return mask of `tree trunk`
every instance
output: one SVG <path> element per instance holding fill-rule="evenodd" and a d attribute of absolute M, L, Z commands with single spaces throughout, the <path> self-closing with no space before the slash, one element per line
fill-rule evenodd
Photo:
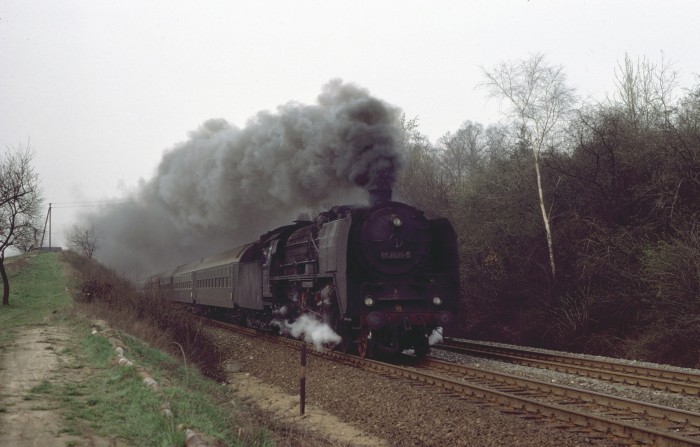
<path fill-rule="evenodd" d="M 3 292 L 2 305 L 9 305 L 9 291 L 10 293 L 9 279 L 7 275 L 4 263 L 4 259 L 0 256 L 0 276 L 2 277 L 3 287 Z"/>
<path fill-rule="evenodd" d="M 549 216 L 546 210 L 544 199 L 541 176 L 539 162 L 539 157 L 537 151 L 534 151 L 535 166 L 537 181 L 537 186 L 539 199 L 539 203 L 545 229 L 549 254 L 550 267 L 553 279 L 556 279 L 556 268 L 553 249 L 553 241 L 550 223 Z"/>

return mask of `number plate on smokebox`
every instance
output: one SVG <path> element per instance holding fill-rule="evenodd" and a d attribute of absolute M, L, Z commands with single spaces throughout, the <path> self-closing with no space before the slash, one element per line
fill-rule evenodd
<path fill-rule="evenodd" d="M 383 259 L 411 259 L 412 255 L 410 251 L 404 251 L 400 252 L 381 252 L 380 254 L 380 258 Z"/>

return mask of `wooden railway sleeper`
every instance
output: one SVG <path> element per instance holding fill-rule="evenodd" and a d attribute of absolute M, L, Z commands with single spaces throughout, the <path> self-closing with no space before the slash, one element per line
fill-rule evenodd
<path fill-rule="evenodd" d="M 597 432 L 628 439 L 638 443 L 643 442 L 660 446 L 700 446 L 700 440 L 691 439 L 685 436 L 633 425 L 622 421 L 611 421 L 601 416 L 570 409 L 566 409 L 562 406 L 535 401 L 529 398 L 506 393 L 476 385 L 460 382 L 436 375 L 365 359 L 354 358 L 331 350 L 320 351 L 312 354 L 336 359 L 344 359 L 359 367 L 386 374 L 393 374 L 394 378 L 399 378 L 421 382 L 468 396 L 473 399 L 483 399 L 518 410 L 548 418 L 562 421 Z M 300 342 L 287 339 L 286 344 L 301 346 Z"/>

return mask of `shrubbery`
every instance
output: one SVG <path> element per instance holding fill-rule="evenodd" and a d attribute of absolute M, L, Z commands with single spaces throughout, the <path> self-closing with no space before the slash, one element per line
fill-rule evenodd
<path fill-rule="evenodd" d="M 196 364 L 208 375 L 217 379 L 223 377 L 223 373 L 219 368 L 220 356 L 213 341 L 204 329 L 200 319 L 179 305 L 163 299 L 156 291 L 139 291 L 132 283 L 96 262 L 70 251 L 64 251 L 61 255 L 76 271 L 78 292 L 75 297 L 76 301 L 90 306 L 88 312 L 92 315 L 109 321 L 113 328 L 125 331 L 146 341 L 155 347 L 179 356 L 184 352 L 188 362 Z"/>
<path fill-rule="evenodd" d="M 618 82 L 621 93 L 602 104 L 582 106 L 571 116 L 556 141 L 538 154 L 545 201 L 552 226 L 556 275 L 552 274 L 538 198 L 534 156 L 527 133 L 520 123 L 487 127 L 468 122 L 454 134 L 448 133 L 434 145 L 418 132 L 414 121 L 405 122 L 408 160 L 396 187 L 396 196 L 422 207 L 429 214 L 450 217 L 459 235 L 463 297 L 461 323 L 456 335 L 607 355 L 618 355 L 700 367 L 700 224 L 700 84 L 675 101 L 672 95 L 673 80 L 667 71 L 644 61 L 635 66 L 628 60 L 620 68 Z"/>

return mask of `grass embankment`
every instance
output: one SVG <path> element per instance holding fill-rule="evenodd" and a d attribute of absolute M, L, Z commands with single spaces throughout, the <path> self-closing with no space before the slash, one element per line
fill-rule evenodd
<path fill-rule="evenodd" d="M 77 311 L 66 285 L 69 279 L 62 275 L 62 265 L 53 252 L 17 259 L 9 265 L 12 288 L 9 307 L 0 308 L 0 327 L 10 329 L 0 331 L 0 348 L 7 346 L 23 326 L 46 324 L 63 324 L 69 327 L 72 336 L 62 354 L 64 373 L 57 373 L 58 380 L 45 381 L 32 389 L 27 399 L 41 398 L 54 404 L 63 415 L 65 433 L 81 436 L 88 434 L 120 439 L 130 445 L 159 446 L 183 445 L 185 435 L 177 426 L 182 424 L 221 441 L 222 445 L 240 446 L 245 445 L 265 446 L 274 444 L 264 430 L 250 427 L 250 423 L 237 421 L 240 411 L 225 387 L 203 376 L 194 368 L 125 334 L 116 334 L 126 345 L 126 356 L 137 365 L 142 366 L 162 385 L 160 394 L 145 387 L 136 368 L 116 365 L 115 350 L 106 337 L 91 334 L 91 322 Z M 165 402 L 173 416 L 164 415 L 162 411 Z"/>
<path fill-rule="evenodd" d="M 0 306 L 0 349 L 10 343 L 16 335 L 18 328 L 29 325 L 41 324 L 51 315 L 70 306 L 72 299 L 66 288 L 67 283 L 62 277 L 60 264 L 56 261 L 56 253 L 48 253 L 41 255 L 34 254 L 9 258 L 6 263 L 11 289 L 9 306 Z"/>

